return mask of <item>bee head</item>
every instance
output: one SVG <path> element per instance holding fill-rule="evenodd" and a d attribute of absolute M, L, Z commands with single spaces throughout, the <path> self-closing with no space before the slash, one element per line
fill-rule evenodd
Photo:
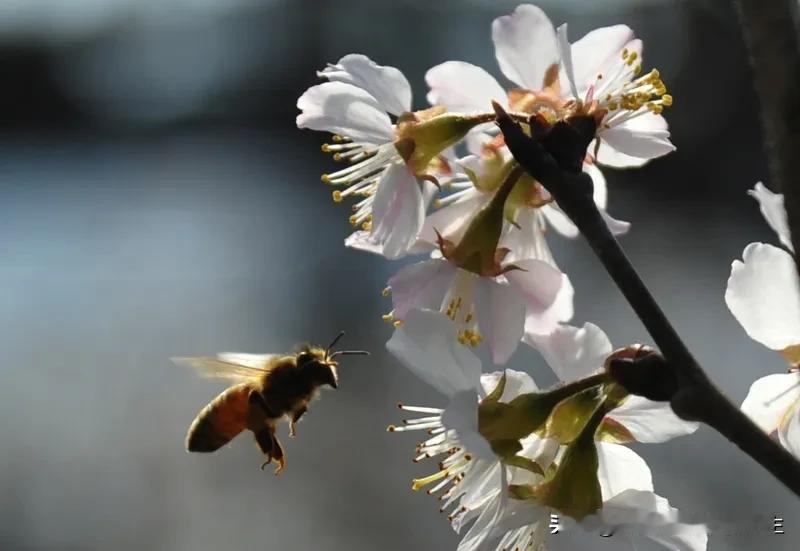
<path fill-rule="evenodd" d="M 333 340 L 329 346 L 324 349 L 307 347 L 301 350 L 297 356 L 297 364 L 309 377 L 315 384 L 320 385 L 326 384 L 334 388 L 338 388 L 338 363 L 334 358 L 340 355 L 369 355 L 369 352 L 360 350 L 346 350 L 332 351 L 332 349 L 344 334 L 342 330 Z"/>
<path fill-rule="evenodd" d="M 304 373 L 315 386 L 328 385 L 335 389 L 338 385 L 337 362 L 329 359 L 326 349 L 306 347 L 297 354 L 296 360 L 298 368 Z"/>

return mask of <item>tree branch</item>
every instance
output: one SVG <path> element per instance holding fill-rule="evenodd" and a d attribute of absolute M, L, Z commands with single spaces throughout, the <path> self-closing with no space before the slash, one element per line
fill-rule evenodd
<path fill-rule="evenodd" d="M 794 250 L 800 253 L 800 140 L 800 3 L 796 0 L 735 0 L 745 41 L 749 51 L 754 83 L 761 105 L 761 118 L 772 186 L 784 194 L 785 202 Z M 800 254 L 794 256 L 800 274 Z"/>
<path fill-rule="evenodd" d="M 609 370 L 626 389 L 633 394 L 668 397 L 672 408 L 681 418 L 705 423 L 726 437 L 770 472 L 800 497 L 800 462 L 758 427 L 713 384 L 680 338 L 624 253 L 620 245 L 608 228 L 593 200 L 591 178 L 582 172 L 580 166 L 585 150 L 595 133 L 594 120 L 584 117 L 558 123 L 540 138 L 530 137 L 496 104 L 497 123 L 504 134 L 506 144 L 517 161 L 550 192 L 560 207 L 579 229 L 651 335 L 666 360 L 654 363 L 651 358 L 645 367 L 655 370 L 669 370 L 672 374 L 665 377 L 663 371 L 652 378 L 625 374 L 626 369 L 637 369 L 642 362 L 617 363 Z M 534 136 L 539 134 L 532 120 Z"/>

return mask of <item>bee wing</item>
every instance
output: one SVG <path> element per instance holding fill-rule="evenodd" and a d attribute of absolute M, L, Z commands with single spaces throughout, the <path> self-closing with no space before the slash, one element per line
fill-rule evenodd
<path fill-rule="evenodd" d="M 171 359 L 175 364 L 190 367 L 196 370 L 201 376 L 211 378 L 222 378 L 242 382 L 246 382 L 258 378 L 264 374 L 272 355 L 261 355 L 230 353 L 225 353 L 215 357 L 177 357 Z M 260 358 L 257 363 L 254 358 Z"/>

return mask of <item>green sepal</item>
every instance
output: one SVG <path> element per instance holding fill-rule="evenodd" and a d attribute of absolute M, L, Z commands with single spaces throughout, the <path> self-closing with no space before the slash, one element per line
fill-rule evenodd
<path fill-rule="evenodd" d="M 573 441 L 580 433 L 593 413 L 604 398 L 599 387 L 587 389 L 563 400 L 555 407 L 546 424 L 541 432 L 543 437 L 553 438 L 561 444 L 567 444 Z"/>
<path fill-rule="evenodd" d="M 587 430 L 569 445 L 558 466 L 551 476 L 533 489 L 531 497 L 542 503 L 578 520 L 599 510 L 602 505 L 602 493 L 597 473 L 599 461 L 592 430 Z"/>
<path fill-rule="evenodd" d="M 518 455 L 514 455 L 504 459 L 505 463 L 510 466 L 521 468 L 539 475 L 545 475 L 544 471 L 538 463 L 529 458 Z"/>

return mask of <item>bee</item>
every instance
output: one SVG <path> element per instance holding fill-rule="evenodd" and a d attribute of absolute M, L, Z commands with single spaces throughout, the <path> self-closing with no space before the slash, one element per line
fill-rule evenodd
<path fill-rule="evenodd" d="M 296 353 L 288 355 L 268 355 L 236 353 L 223 353 L 215 357 L 187 357 L 171 358 L 174 363 L 195 368 L 202 376 L 232 380 L 238 383 L 226 389 L 201 410 L 192 423 L 187 433 L 185 445 L 188 452 L 213 452 L 229 442 L 246 428 L 253 433 L 258 446 L 267 459 L 261 465 L 262 470 L 274 460 L 277 464 L 275 475 L 279 474 L 286 464 L 283 448 L 275 433 L 278 422 L 286 417 L 290 425 L 290 438 L 296 435 L 296 424 L 306 412 L 310 401 L 315 397 L 322 386 L 338 387 L 338 363 L 334 358 L 346 355 L 369 355 L 365 350 L 331 350 L 345 333 L 341 331 L 327 348 L 301 346 Z"/>

